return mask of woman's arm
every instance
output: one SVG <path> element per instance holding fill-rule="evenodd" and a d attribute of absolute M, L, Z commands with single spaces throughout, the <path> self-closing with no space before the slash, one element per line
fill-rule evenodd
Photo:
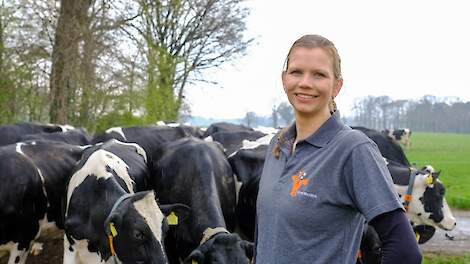
<path fill-rule="evenodd" d="M 376 230 L 382 242 L 382 264 L 397 263 L 412 264 L 421 262 L 422 257 L 416 240 L 413 233 L 410 223 L 402 209 L 399 209 L 381 214 L 372 219 L 370 223 Z"/>

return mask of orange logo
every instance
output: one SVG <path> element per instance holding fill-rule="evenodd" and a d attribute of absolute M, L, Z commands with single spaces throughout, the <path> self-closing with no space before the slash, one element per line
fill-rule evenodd
<path fill-rule="evenodd" d="M 295 175 L 291 176 L 291 178 L 293 182 L 291 189 L 290 195 L 293 197 L 295 197 L 299 188 L 303 185 L 305 186 L 308 184 L 309 180 L 304 178 L 306 174 L 305 172 L 301 171 L 300 171 Z"/>

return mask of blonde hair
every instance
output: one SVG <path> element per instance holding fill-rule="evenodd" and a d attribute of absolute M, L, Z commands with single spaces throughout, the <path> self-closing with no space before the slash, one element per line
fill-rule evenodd
<path fill-rule="evenodd" d="M 325 37 L 318 35 L 304 35 L 295 41 L 290 48 L 285 60 L 284 67 L 284 71 L 288 70 L 289 64 L 289 59 L 291 54 L 294 49 L 299 47 L 310 48 L 321 48 L 325 50 L 330 56 L 332 60 L 333 72 L 334 76 L 336 80 L 342 80 L 341 67 L 341 59 L 337 50 L 333 43 Z M 279 132 L 278 140 L 272 152 L 274 156 L 278 159 L 280 155 L 280 149 L 281 145 L 285 143 L 285 134 L 289 127 L 286 127 Z M 337 110 L 336 103 L 332 97 L 329 104 L 329 109 L 331 113 L 335 112 Z"/>

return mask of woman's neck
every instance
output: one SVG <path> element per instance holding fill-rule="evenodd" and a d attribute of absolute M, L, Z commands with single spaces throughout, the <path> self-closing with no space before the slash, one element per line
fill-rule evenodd
<path fill-rule="evenodd" d="M 296 125 L 296 131 L 297 135 L 295 141 L 296 142 L 297 142 L 304 139 L 308 137 L 317 131 L 331 116 L 330 112 L 328 111 L 324 113 L 318 113 L 317 115 L 313 116 L 309 116 L 303 115 L 300 113 L 296 113 L 295 119 Z"/>

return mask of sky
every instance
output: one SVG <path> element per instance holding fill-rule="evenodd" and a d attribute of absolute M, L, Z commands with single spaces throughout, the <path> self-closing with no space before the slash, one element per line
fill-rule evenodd
<path fill-rule="evenodd" d="M 333 41 L 341 56 L 344 85 L 336 100 L 342 115 L 349 116 L 355 100 L 368 96 L 389 96 L 393 99 L 418 99 L 425 95 L 434 95 L 439 97 L 454 96 L 470 102 L 470 1 L 460 0 L 396 0 L 392 1 L 376 0 L 327 0 L 322 1 L 308 0 L 248 0 L 247 5 L 251 11 L 247 21 L 246 36 L 256 38 L 244 57 L 204 74 L 206 78 L 217 83 L 217 85 L 199 83 L 186 88 L 186 95 L 194 116 L 203 116 L 209 118 L 242 118 L 249 110 L 266 116 L 271 114 L 273 106 L 287 100 L 283 91 L 281 79 L 282 66 L 291 44 L 303 34 L 319 34 Z"/>

